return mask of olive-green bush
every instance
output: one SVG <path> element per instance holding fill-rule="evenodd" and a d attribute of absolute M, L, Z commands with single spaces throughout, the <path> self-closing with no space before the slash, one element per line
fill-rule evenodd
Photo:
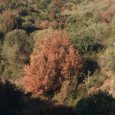
<path fill-rule="evenodd" d="M 6 36 L 4 38 L 2 50 L 2 57 L 4 61 L 4 66 L 3 75 L 7 76 L 14 77 L 14 78 L 20 76 L 22 72 L 22 68 L 25 64 L 29 63 L 29 54 L 31 53 L 33 45 L 32 47 L 32 40 L 27 34 L 24 30 L 14 30 L 6 34 Z"/>

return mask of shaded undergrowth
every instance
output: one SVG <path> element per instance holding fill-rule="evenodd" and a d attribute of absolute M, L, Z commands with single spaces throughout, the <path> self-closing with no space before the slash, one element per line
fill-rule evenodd
<path fill-rule="evenodd" d="M 0 88 L 0 115 L 65 115 L 63 114 L 70 115 L 107 115 L 113 115 L 115 111 L 114 109 L 115 105 L 115 99 L 114 99 L 107 93 L 101 92 L 97 92 L 99 93 L 90 96 L 86 98 L 83 98 L 79 101 L 78 102 L 75 107 L 69 107 L 61 105 L 57 105 L 51 101 L 47 100 L 42 100 L 39 98 L 32 98 L 32 94 L 30 93 L 26 94 L 20 89 L 16 87 L 17 86 L 13 84 L 8 81 L 1 81 Z"/>

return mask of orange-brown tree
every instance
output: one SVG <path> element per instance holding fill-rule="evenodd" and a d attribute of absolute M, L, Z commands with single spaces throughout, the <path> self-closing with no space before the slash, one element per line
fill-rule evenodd
<path fill-rule="evenodd" d="M 24 70 L 25 72 L 25 74 L 21 81 L 22 83 L 23 88 L 27 91 L 36 93 L 41 95 L 42 94 L 46 94 L 50 92 L 54 93 L 58 89 L 60 88 L 63 81 L 68 80 L 75 76 L 77 76 L 80 72 L 82 68 L 82 60 L 80 56 L 70 41 L 68 36 L 66 32 L 62 31 L 53 31 L 55 32 L 51 32 L 45 35 L 43 35 L 43 37 L 40 41 L 39 39 L 38 47 L 39 45 L 38 49 L 34 49 L 33 52 L 30 57 L 30 65 L 25 66 Z"/>

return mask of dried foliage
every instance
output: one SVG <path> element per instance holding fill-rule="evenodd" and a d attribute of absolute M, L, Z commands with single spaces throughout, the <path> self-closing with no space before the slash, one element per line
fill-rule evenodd
<path fill-rule="evenodd" d="M 27 91 L 33 92 L 39 94 L 46 94 L 53 93 L 58 89 L 60 88 L 62 83 L 66 80 L 68 80 L 72 78 L 73 76 L 77 76 L 80 72 L 82 68 L 82 60 L 80 56 L 76 50 L 75 50 L 68 37 L 66 32 L 62 31 L 54 31 L 54 32 L 44 35 L 42 40 L 39 40 L 38 46 L 39 44 L 39 49 L 34 50 L 32 54 L 31 53 L 30 65 L 28 65 L 24 68 L 25 74 L 25 75 L 21 81 L 24 88 Z"/>
<path fill-rule="evenodd" d="M 1 16 L 2 16 L 3 20 L 3 23 L 0 25 L 4 32 L 10 31 L 11 30 L 15 28 L 17 23 L 16 17 L 19 15 L 15 13 L 17 12 L 5 11 L 4 11 Z"/>
<path fill-rule="evenodd" d="M 61 0 L 54 0 L 54 2 L 58 7 L 62 7 L 63 3 L 63 1 Z"/>
<path fill-rule="evenodd" d="M 46 29 L 50 27 L 54 27 L 58 24 L 55 22 L 43 21 L 42 21 L 40 25 L 41 30 L 42 29 Z"/>
<path fill-rule="evenodd" d="M 110 1 L 112 2 L 108 4 L 110 4 L 110 7 L 106 10 L 104 12 L 103 11 L 101 15 L 102 17 L 102 21 L 106 23 L 111 23 L 112 19 L 115 15 L 115 5 L 114 1 Z"/>

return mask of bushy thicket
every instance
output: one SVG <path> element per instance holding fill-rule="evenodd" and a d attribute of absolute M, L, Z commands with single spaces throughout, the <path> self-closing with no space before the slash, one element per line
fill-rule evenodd
<path fill-rule="evenodd" d="M 23 30 L 14 30 L 10 32 L 9 32 L 5 35 L 3 43 L 1 56 L 2 58 L 2 65 L 1 63 L 2 68 L 1 73 L 2 71 L 3 76 L 8 76 L 12 78 L 17 78 L 15 77 L 21 76 L 23 69 L 24 65 L 28 63 L 29 63 L 29 56 L 32 51 L 32 39 L 30 39 L 26 32 Z"/>
<path fill-rule="evenodd" d="M 59 89 L 63 81 L 71 79 L 75 76 L 78 76 L 83 66 L 83 63 L 81 58 L 77 51 L 74 48 L 70 41 L 66 32 L 62 31 L 54 31 L 54 32 L 44 35 L 42 39 L 38 42 L 39 46 L 38 49 L 35 49 L 32 54 L 31 57 L 30 61 L 30 65 L 29 65 L 24 68 L 25 74 L 24 78 L 22 78 L 22 81 L 21 81 L 24 88 L 28 91 L 29 91 L 40 94 L 47 94 L 50 92 L 54 93 L 57 89 Z"/>
<path fill-rule="evenodd" d="M 3 11 L 3 12 L 0 17 L 0 31 L 2 31 L 4 33 L 8 32 L 14 29 L 19 27 L 21 23 L 19 19 L 19 17 L 17 13 L 18 12 L 7 11 Z"/>
<path fill-rule="evenodd" d="M 68 106 L 74 106 L 77 102 L 81 103 L 79 107 L 77 106 L 79 112 L 76 114 L 88 114 L 93 111 L 98 115 L 100 112 L 105 111 L 105 107 L 101 100 L 102 109 L 97 107 L 98 104 L 92 101 L 98 98 L 98 94 L 93 96 L 89 96 L 92 98 L 83 99 L 83 101 L 79 102 L 82 98 L 90 95 L 97 92 L 105 83 L 106 80 L 111 80 L 111 78 L 115 76 L 115 51 L 114 53 L 115 45 L 115 7 L 114 0 L 0 0 L 0 77 L 4 78 L 8 78 L 12 81 L 13 79 L 18 85 L 23 84 L 24 89 L 32 92 L 45 95 L 46 97 L 50 95 L 50 99 L 55 101 L 59 104 L 64 104 Z M 114 98 L 114 93 L 108 85 L 104 90 L 110 92 Z M 79 66 L 83 63 L 81 59 L 80 54 L 83 58 L 84 62 L 84 69 Z M 103 93 L 102 97 L 109 99 Z M 29 111 L 25 111 L 26 114 L 33 113 Z M 82 68 L 82 73 L 78 74 L 81 70 Z M 92 104 L 95 107 L 91 109 Z M 101 113 L 106 115 L 107 112 Z M 50 94 L 54 94 L 52 98 Z M 75 65 L 77 61 L 78 65 Z M 92 103 L 90 107 L 91 100 L 93 104 Z M 112 83 L 114 81 L 109 81 Z M 97 99 L 97 100 L 99 104 L 99 100 Z M 23 81 L 22 83 L 19 81 Z M 85 106 L 87 109 L 86 111 Z"/>

